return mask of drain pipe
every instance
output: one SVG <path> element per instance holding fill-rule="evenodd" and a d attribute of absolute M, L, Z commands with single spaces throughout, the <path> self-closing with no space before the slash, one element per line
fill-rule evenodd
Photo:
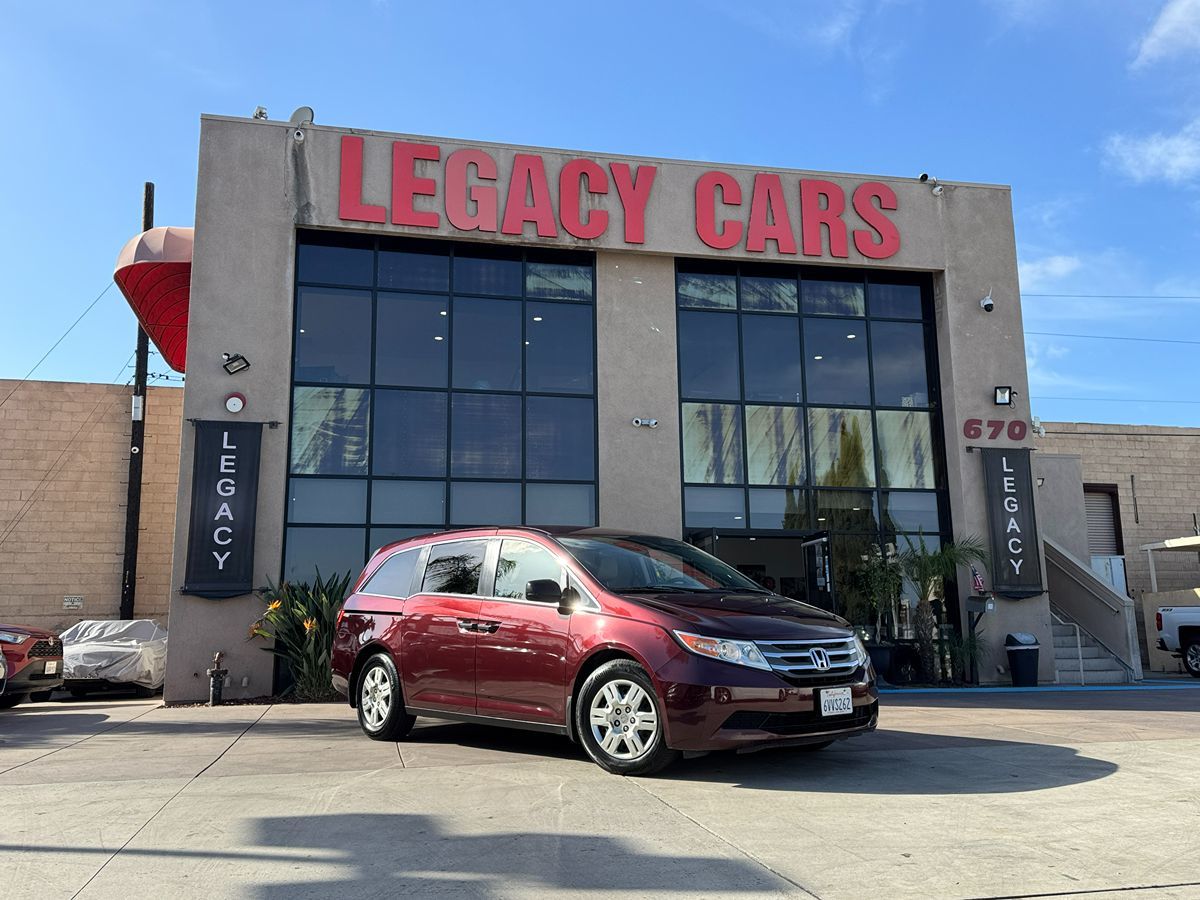
<path fill-rule="evenodd" d="M 210 681 L 208 707 L 222 705 L 223 699 L 223 689 L 224 679 L 228 674 L 228 670 L 220 666 L 224 655 L 223 652 L 218 651 L 214 655 L 211 668 L 207 670 Z"/>

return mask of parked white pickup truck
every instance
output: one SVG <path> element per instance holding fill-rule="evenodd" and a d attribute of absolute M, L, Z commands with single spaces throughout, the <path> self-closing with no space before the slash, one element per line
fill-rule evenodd
<path fill-rule="evenodd" d="M 1186 670 L 1195 677 L 1200 678 L 1200 607 L 1166 607 L 1157 609 L 1156 624 L 1159 634 L 1158 647 L 1181 659 Z"/>

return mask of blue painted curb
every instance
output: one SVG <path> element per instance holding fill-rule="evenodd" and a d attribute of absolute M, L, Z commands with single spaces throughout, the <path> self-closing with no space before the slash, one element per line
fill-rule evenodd
<path fill-rule="evenodd" d="M 1007 687 L 1003 686 L 951 688 L 879 688 L 879 694 L 949 694 L 966 695 L 984 693 L 1040 693 L 1073 692 L 1130 691 L 1195 690 L 1200 690 L 1200 679 L 1194 683 L 1162 682 L 1144 682 L 1133 685 L 1049 685 L 1033 687 Z"/>

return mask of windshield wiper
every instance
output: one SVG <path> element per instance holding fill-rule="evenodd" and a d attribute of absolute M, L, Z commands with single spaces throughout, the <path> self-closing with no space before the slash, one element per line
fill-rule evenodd
<path fill-rule="evenodd" d="M 706 592 L 709 589 L 675 585 L 668 585 L 660 584 L 658 585 L 651 585 L 623 587 L 612 589 L 616 592 L 621 593 L 656 592 L 673 592 L 696 593 Z"/>

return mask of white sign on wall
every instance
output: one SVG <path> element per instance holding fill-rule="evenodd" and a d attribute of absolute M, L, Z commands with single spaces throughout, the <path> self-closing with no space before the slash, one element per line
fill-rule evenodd
<path fill-rule="evenodd" d="M 84 596 L 65 596 L 63 599 L 63 609 L 68 610 L 78 610 L 83 608 Z"/>

